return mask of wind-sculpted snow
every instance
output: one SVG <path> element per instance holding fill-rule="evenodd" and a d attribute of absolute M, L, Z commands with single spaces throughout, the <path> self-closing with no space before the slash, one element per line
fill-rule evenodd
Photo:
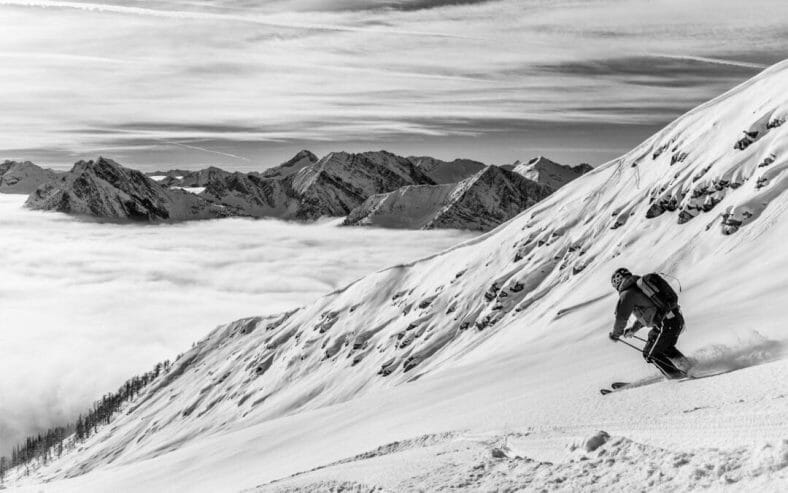
<path fill-rule="evenodd" d="M 752 487 L 762 482 L 788 480 L 788 440 L 780 440 L 732 450 L 700 449 L 693 452 L 674 451 L 642 444 L 627 438 L 601 431 L 567 445 L 563 457 L 556 461 L 539 460 L 518 451 L 517 446 L 524 437 L 515 435 L 490 437 L 446 436 L 439 440 L 429 436 L 407 441 L 408 447 L 395 443 L 381 451 L 374 451 L 328 465 L 256 488 L 254 492 L 299 493 L 319 491 L 343 491 L 384 492 L 462 490 L 473 491 L 639 491 L 643 490 L 663 492 L 688 491 L 710 488 L 734 487 L 744 482 Z"/>
<path fill-rule="evenodd" d="M 525 414 L 535 420 L 572 419 L 573 409 L 564 410 L 563 369 L 575 365 L 583 382 L 605 352 L 614 351 L 606 337 L 614 302 L 608 279 L 614 268 L 626 265 L 634 271 L 664 271 L 686 282 L 681 297 L 690 326 L 685 337 L 690 353 L 743 331 L 757 330 L 769 339 L 783 339 L 785 292 L 782 273 L 788 266 L 784 245 L 788 229 L 786 210 L 788 126 L 772 123 L 788 116 L 788 61 L 683 116 L 626 155 L 580 177 L 495 230 L 429 258 L 374 273 L 285 316 L 241 320 L 219 328 L 180 357 L 185 362 L 177 379 L 151 388 L 130 414 L 116 418 L 112 433 L 101 432 L 82 454 L 122 449 L 118 460 L 129 461 L 155 457 L 170 445 L 180 447 L 203 436 L 235 427 L 262 426 L 273 419 L 343 408 L 338 404 L 391 392 L 407 393 L 408 382 L 442 390 L 438 383 L 460 374 L 471 380 L 478 365 L 484 387 L 496 388 L 502 375 L 521 393 L 529 389 L 515 384 L 524 376 L 499 369 L 516 358 L 536 358 L 535 367 L 545 371 L 558 401 L 542 402 L 553 414 L 535 406 Z M 597 449 L 594 460 L 541 468 L 529 461 L 505 463 L 502 470 L 490 476 L 491 456 L 470 469 L 463 458 L 444 480 L 450 485 L 459 472 L 465 479 L 455 486 L 477 489 L 516 486 L 512 481 L 532 481 L 547 488 L 560 486 L 564 478 L 574 478 L 567 488 L 589 486 L 595 467 L 605 472 L 598 483 L 628 472 L 622 465 L 645 457 L 665 466 L 663 478 L 678 471 L 677 461 L 694 459 L 615 438 Z M 484 393 L 456 383 L 431 405 L 444 411 L 443 419 L 458 423 L 475 410 L 441 407 L 469 392 Z M 693 195 L 711 191 L 713 205 L 690 220 L 679 220 L 682 210 L 691 210 Z M 698 487 L 716 484 L 705 479 L 704 465 L 695 473 L 667 485 Z M 673 406 L 673 401 L 625 401 L 641 414 Z M 746 452 L 722 452 L 720 457 L 741 471 Z M 620 344 L 614 349 L 635 359 L 632 368 L 643 368 L 642 358 Z M 746 147 L 735 146 L 742 130 L 758 133 Z M 491 411 L 484 415 L 489 422 L 507 423 L 511 415 L 498 418 Z M 617 394 L 642 395 L 655 385 Z M 585 413 L 611 412 L 594 403 Z M 475 403 L 482 409 L 500 409 L 487 401 Z M 496 396 L 502 406 L 518 395 Z M 102 465 L 81 456 L 75 463 Z M 435 469 L 422 474 L 439 477 Z"/>

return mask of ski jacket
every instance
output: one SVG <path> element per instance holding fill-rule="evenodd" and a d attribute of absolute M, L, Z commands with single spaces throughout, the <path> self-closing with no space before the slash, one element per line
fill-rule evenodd
<path fill-rule="evenodd" d="M 657 321 L 655 320 L 658 309 L 656 305 L 637 287 L 636 283 L 639 277 L 633 275 L 624 280 L 619 288 L 619 298 L 615 312 L 615 320 L 612 333 L 619 338 L 626 327 L 630 315 L 634 314 L 640 326 L 653 326 Z"/>

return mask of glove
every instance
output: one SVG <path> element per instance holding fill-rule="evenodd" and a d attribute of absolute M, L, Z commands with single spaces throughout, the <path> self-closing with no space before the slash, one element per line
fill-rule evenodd
<path fill-rule="evenodd" d="M 640 330 L 643 326 L 639 321 L 635 321 L 632 326 L 625 329 L 622 333 L 623 337 L 629 337 L 633 336 L 636 332 Z"/>
<path fill-rule="evenodd" d="M 609 337 L 612 341 L 617 342 L 618 342 L 619 338 L 619 336 L 612 332 L 610 332 L 609 335 Z"/>

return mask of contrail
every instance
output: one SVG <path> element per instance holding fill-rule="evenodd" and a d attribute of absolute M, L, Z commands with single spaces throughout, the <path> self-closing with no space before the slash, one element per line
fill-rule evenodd
<path fill-rule="evenodd" d="M 649 54 L 649 56 L 661 58 L 677 59 L 695 61 L 706 63 L 742 67 L 746 68 L 763 69 L 767 68 L 769 65 L 747 62 L 743 62 L 739 61 L 708 57 L 685 55 L 655 54 Z"/>
<path fill-rule="evenodd" d="M 165 18 L 200 20 L 226 21 L 255 24 L 278 28 L 347 32 L 367 32 L 379 34 L 387 34 L 461 39 L 481 39 L 472 37 L 445 33 L 391 29 L 385 29 L 336 25 L 313 23 L 300 23 L 276 21 L 261 16 L 229 14 L 202 12 L 176 11 L 102 4 L 52 0 L 0 0 L 0 5 L 30 7 L 70 9 L 98 12 L 105 12 Z"/>
<path fill-rule="evenodd" d="M 250 160 L 249 158 L 229 153 L 218 151 L 197 146 L 190 145 L 172 141 L 168 141 L 160 140 L 160 142 L 171 145 L 178 146 L 184 148 L 206 152 L 224 156 L 249 162 Z"/>
<path fill-rule="evenodd" d="M 92 62 L 101 63 L 112 63 L 123 64 L 130 63 L 130 60 L 125 60 L 103 57 L 82 55 L 59 53 L 27 52 L 0 52 L 0 58 L 25 59 L 23 60 L 34 59 L 47 59 L 67 61 Z"/>

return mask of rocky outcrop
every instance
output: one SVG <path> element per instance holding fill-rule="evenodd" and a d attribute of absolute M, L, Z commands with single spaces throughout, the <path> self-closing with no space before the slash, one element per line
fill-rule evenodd
<path fill-rule="evenodd" d="M 312 220 L 324 216 L 344 216 L 372 195 L 392 191 L 407 185 L 436 183 L 407 159 L 384 151 L 353 154 L 342 152 L 332 153 L 319 160 L 310 151 L 302 151 L 289 161 L 264 173 L 249 173 L 231 172 L 214 167 L 192 172 L 176 170 L 146 174 L 123 167 L 109 159 L 101 158 L 97 161 L 81 161 L 64 177 L 36 190 L 26 202 L 30 208 L 91 215 L 104 218 L 156 221 L 175 221 L 230 216 L 275 217 L 286 219 Z"/>
<path fill-rule="evenodd" d="M 470 160 L 441 161 L 431 158 L 406 158 L 384 151 L 358 153 L 336 152 L 319 159 L 309 151 L 301 151 L 284 164 L 261 173 L 232 172 L 213 167 L 197 171 L 171 170 L 145 174 L 123 167 L 109 159 L 101 158 L 97 161 L 80 161 L 65 177 L 37 190 L 28 199 L 28 207 L 109 218 L 155 221 L 175 221 L 230 216 L 273 217 L 284 219 L 313 220 L 323 216 L 345 216 L 354 211 L 347 224 L 376 224 L 387 227 L 488 229 L 506 220 L 546 194 L 544 187 L 536 189 L 534 183 L 500 167 L 488 167 Z M 475 174 L 458 183 L 441 183 L 480 167 Z M 374 195 L 375 199 L 361 209 L 355 211 Z M 379 196 L 397 191 L 393 196 Z"/>
<path fill-rule="evenodd" d="M 345 225 L 372 225 L 384 227 L 418 229 L 448 228 L 478 230 L 489 230 L 515 216 L 551 193 L 551 189 L 536 183 L 510 171 L 494 166 L 489 166 L 461 182 L 453 185 L 409 186 L 390 193 L 372 196 L 351 212 L 345 221 Z"/>
<path fill-rule="evenodd" d="M 527 163 L 521 163 L 514 167 L 513 171 L 528 179 L 549 187 L 554 191 L 593 169 L 590 165 L 585 163 L 575 166 L 569 166 L 556 163 L 540 155 L 539 157 L 532 159 Z"/>
<path fill-rule="evenodd" d="M 200 195 L 201 197 L 243 212 L 244 214 L 256 217 L 274 217 L 288 219 L 296 217 L 301 201 L 299 197 L 292 188 L 292 180 L 288 177 L 281 179 L 266 178 L 257 173 L 251 173 L 247 174 L 236 172 L 216 177 L 205 184 L 205 189 Z"/>
<path fill-rule="evenodd" d="M 78 161 L 72 170 L 58 179 L 45 183 L 30 194 L 25 205 L 32 209 L 61 211 L 67 213 L 87 215 L 108 219 L 146 221 L 176 221 L 240 215 L 240 211 L 213 203 L 197 195 L 180 190 L 166 188 L 139 171 L 126 168 L 111 160 L 101 157 L 95 161 Z"/>
<path fill-rule="evenodd" d="M 7 160 L 0 164 L 0 193 L 15 194 L 29 194 L 44 183 L 57 178 L 61 174 L 52 170 L 42 168 L 29 161 L 22 162 Z"/>
<path fill-rule="evenodd" d="M 163 171 L 145 172 L 146 175 L 155 181 L 165 186 L 176 185 L 186 176 L 194 172 L 192 170 L 172 169 L 171 170 Z"/>
<path fill-rule="evenodd" d="M 456 159 L 450 162 L 444 161 L 427 156 L 411 156 L 407 158 L 436 183 L 441 184 L 457 183 L 469 177 L 485 168 L 485 164 L 480 162 L 467 159 Z"/>
<path fill-rule="evenodd" d="M 183 173 L 178 170 L 172 170 L 165 173 L 166 178 L 159 180 L 160 184 L 170 187 L 184 187 L 188 188 L 201 187 L 206 187 L 210 182 L 214 182 L 222 180 L 233 174 L 220 168 L 211 166 L 207 168 L 196 171 L 190 171 Z"/>
<path fill-rule="evenodd" d="M 296 216 L 300 219 L 313 219 L 323 216 L 344 216 L 372 195 L 393 191 L 404 186 L 425 184 L 434 185 L 434 181 L 406 158 L 384 151 L 355 154 L 343 152 L 330 153 L 311 166 L 305 167 L 293 176 L 292 187 L 301 200 Z"/>

